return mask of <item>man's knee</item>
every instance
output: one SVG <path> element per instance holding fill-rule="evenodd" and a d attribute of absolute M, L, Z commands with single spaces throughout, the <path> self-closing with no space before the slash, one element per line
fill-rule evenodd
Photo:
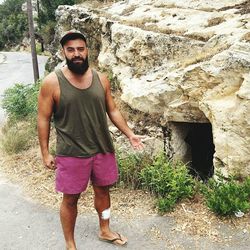
<path fill-rule="evenodd" d="M 68 207 L 73 207 L 77 206 L 78 201 L 80 194 L 75 194 L 77 195 L 73 194 L 75 195 L 64 194 L 63 197 L 63 201 L 62 203 Z"/>
<path fill-rule="evenodd" d="M 105 186 L 106 187 L 99 187 L 95 186 L 94 189 L 94 193 L 96 198 L 100 199 L 104 198 L 104 199 L 108 197 L 109 197 L 109 187 Z"/>

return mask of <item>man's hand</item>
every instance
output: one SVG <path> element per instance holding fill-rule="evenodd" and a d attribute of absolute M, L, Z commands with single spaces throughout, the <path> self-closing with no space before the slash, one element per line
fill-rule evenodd
<path fill-rule="evenodd" d="M 44 157 L 43 156 L 43 161 L 46 168 L 53 170 L 54 170 L 56 169 L 54 157 L 53 156 L 49 154 L 48 156 Z"/>
<path fill-rule="evenodd" d="M 143 150 L 144 148 L 144 144 L 143 146 L 142 139 L 146 138 L 145 137 L 145 136 L 138 135 L 134 135 L 130 137 L 129 138 L 130 143 L 134 149 L 139 150 Z"/>

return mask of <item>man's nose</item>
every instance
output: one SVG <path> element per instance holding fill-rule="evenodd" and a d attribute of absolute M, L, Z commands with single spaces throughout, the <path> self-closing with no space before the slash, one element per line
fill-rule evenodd
<path fill-rule="evenodd" d="M 80 55 L 79 51 L 76 49 L 74 51 L 74 56 L 76 57 Z"/>

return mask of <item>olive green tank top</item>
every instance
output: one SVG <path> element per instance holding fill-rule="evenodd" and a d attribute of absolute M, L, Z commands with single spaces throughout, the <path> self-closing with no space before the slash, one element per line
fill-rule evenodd
<path fill-rule="evenodd" d="M 93 76 L 91 86 L 85 89 L 80 89 L 74 86 L 69 82 L 60 69 L 55 71 L 59 81 L 60 91 L 59 107 L 54 113 L 54 121 L 57 134 L 56 155 L 78 157 L 89 157 L 99 153 L 115 152 L 108 128 L 106 111 L 105 92 L 98 75 L 96 71 L 92 70 Z"/>

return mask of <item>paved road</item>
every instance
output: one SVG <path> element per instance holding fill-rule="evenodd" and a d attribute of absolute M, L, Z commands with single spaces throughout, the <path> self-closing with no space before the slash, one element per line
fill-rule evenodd
<path fill-rule="evenodd" d="M 0 174 L 0 250 L 65 250 L 58 212 L 46 208 L 29 200 L 18 186 L 11 184 Z M 176 225 L 174 219 L 166 216 L 162 217 L 157 215 L 145 216 L 131 220 L 122 215 L 118 217 L 112 216 L 111 224 L 114 229 L 125 234 L 129 238 L 129 242 L 125 249 L 132 250 L 153 250 L 176 249 L 184 250 L 188 249 L 195 250 L 246 250 L 250 249 L 250 244 L 249 233 L 244 234 L 239 230 L 233 229 L 221 223 L 219 231 L 227 239 L 231 237 L 231 241 L 226 243 L 212 242 L 209 238 L 201 237 L 193 237 L 187 234 L 175 230 Z M 79 250 L 112 250 L 121 248 L 98 240 L 97 235 L 98 225 L 97 220 L 97 216 L 93 214 L 80 214 L 77 221 L 76 230 L 76 239 Z"/>
<path fill-rule="evenodd" d="M 0 52 L 0 102 L 5 89 L 10 87 L 17 83 L 22 83 L 26 84 L 33 83 L 34 81 L 31 54 L 24 52 Z M 44 67 L 47 60 L 47 56 L 38 56 L 38 59 L 40 76 L 41 78 L 44 74 Z M 0 108 L 0 125 L 4 119 L 4 112 L 2 108 Z"/>

